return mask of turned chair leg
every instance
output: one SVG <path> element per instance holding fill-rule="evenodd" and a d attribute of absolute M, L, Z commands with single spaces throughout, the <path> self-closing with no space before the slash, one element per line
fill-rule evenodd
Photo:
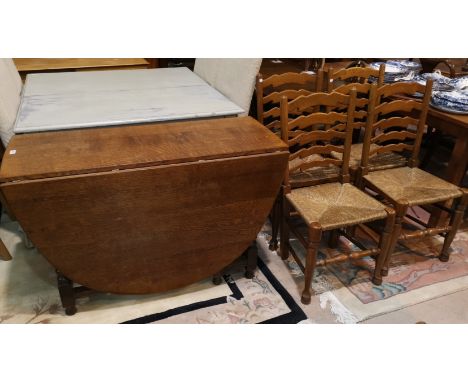
<path fill-rule="evenodd" d="M 257 268 L 257 261 L 258 251 L 256 243 L 256 241 L 253 241 L 253 242 L 249 247 L 247 251 L 247 263 L 245 275 L 246 278 L 251 279 L 254 277 L 256 268 Z"/>
<path fill-rule="evenodd" d="M 306 261 L 304 275 L 304 289 L 302 293 L 301 300 L 302 304 L 310 304 L 311 300 L 311 285 L 313 277 L 316 264 L 316 260 L 321 238 L 322 234 L 322 230 L 320 226 L 316 225 L 309 226 L 308 246 L 307 251 Z"/>
<path fill-rule="evenodd" d="M 392 232 L 394 228 L 395 222 L 395 214 L 394 210 L 387 208 L 386 210 L 388 215 L 386 220 L 384 229 L 380 237 L 379 248 L 379 253 L 376 259 L 375 269 L 372 281 L 375 285 L 382 285 L 382 269 L 387 257 L 390 255 L 389 251 L 389 247 L 392 236 Z M 387 272 L 388 274 L 388 267 Z"/>
<path fill-rule="evenodd" d="M 452 215 L 450 223 L 451 227 L 450 231 L 446 234 L 440 256 L 439 255 L 439 260 L 443 262 L 447 262 L 450 256 L 449 251 L 451 245 L 463 218 L 465 209 L 468 203 L 468 193 L 463 195 L 459 201 L 455 211 Z"/>
<path fill-rule="evenodd" d="M 278 234 L 280 223 L 282 206 L 281 205 L 282 196 L 280 192 L 275 200 L 270 216 L 271 223 L 272 227 L 272 235 L 271 239 L 269 243 L 269 249 L 272 251 L 276 251 L 278 248 Z"/>
<path fill-rule="evenodd" d="M 393 227 L 389 245 L 388 244 L 388 249 L 385 256 L 385 261 L 381 273 L 382 276 L 387 276 L 389 270 L 390 260 L 393 253 L 397 244 L 401 232 L 402 226 L 402 222 L 407 212 L 408 204 L 401 204 L 396 207 L 395 223 Z"/>
<path fill-rule="evenodd" d="M 286 260 L 289 256 L 289 228 L 288 224 L 290 209 L 289 205 L 286 199 L 281 202 L 282 209 L 282 213 L 280 219 L 280 255 L 283 260 Z"/>
<path fill-rule="evenodd" d="M 76 313 L 75 298 L 74 290 L 72 281 L 58 271 L 56 271 L 57 275 L 57 279 L 59 292 L 62 305 L 65 309 L 65 313 L 68 315 L 73 315 Z"/>

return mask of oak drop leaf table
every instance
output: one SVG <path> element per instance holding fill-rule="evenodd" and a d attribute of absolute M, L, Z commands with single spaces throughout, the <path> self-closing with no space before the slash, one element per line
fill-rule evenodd
<path fill-rule="evenodd" d="M 74 300 L 66 292 L 70 287 L 67 279 L 96 291 L 122 294 L 142 294 L 160 292 L 182 287 L 211 276 L 229 264 L 243 253 L 255 239 L 277 195 L 288 160 L 288 149 L 284 143 L 261 124 L 249 117 L 240 117 L 74 130 L 15 135 L 9 143 L 0 170 L 0 189 L 7 206 L 39 251 L 59 271 L 59 287 L 67 314 L 75 313 Z"/>

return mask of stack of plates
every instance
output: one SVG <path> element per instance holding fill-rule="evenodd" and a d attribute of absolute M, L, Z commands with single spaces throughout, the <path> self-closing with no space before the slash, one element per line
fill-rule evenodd
<path fill-rule="evenodd" d="M 434 107 L 448 112 L 460 114 L 468 114 L 468 89 L 464 90 L 455 89 L 450 91 L 433 91 L 431 101 L 431 105 Z"/>
<path fill-rule="evenodd" d="M 433 90 L 438 91 L 450 91 L 454 89 L 451 78 L 443 76 L 441 73 L 436 71 L 432 73 L 424 73 L 420 75 L 415 76 L 411 81 L 416 82 L 424 86 L 429 78 L 433 80 Z"/>
<path fill-rule="evenodd" d="M 378 70 L 381 64 L 385 64 L 385 71 L 384 82 L 387 83 L 412 80 L 417 73 L 421 70 L 421 65 L 418 63 L 406 60 L 390 60 L 386 62 L 375 62 L 370 64 L 369 66 L 374 69 Z"/>

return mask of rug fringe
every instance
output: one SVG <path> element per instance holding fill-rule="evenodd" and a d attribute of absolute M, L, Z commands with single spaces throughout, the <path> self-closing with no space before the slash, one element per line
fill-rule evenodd
<path fill-rule="evenodd" d="M 319 296 L 320 298 L 320 306 L 323 310 L 327 307 L 327 303 L 330 303 L 330 309 L 336 318 L 336 322 L 346 324 L 354 324 L 358 322 L 358 318 L 340 302 L 336 296 L 332 292 L 328 291 L 323 293 Z"/>

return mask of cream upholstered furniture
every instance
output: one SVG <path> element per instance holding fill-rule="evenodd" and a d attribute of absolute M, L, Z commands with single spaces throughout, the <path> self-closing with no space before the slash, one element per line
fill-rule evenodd
<path fill-rule="evenodd" d="M 10 58 L 0 58 L 0 137 L 4 148 L 5 148 L 13 135 L 13 127 L 20 102 L 20 97 L 22 86 L 22 81 L 12 59 Z M 6 260 L 10 260 L 11 256 L 8 251 L 3 242 L 0 239 L 0 259 Z"/>
<path fill-rule="evenodd" d="M 194 72 L 212 86 L 244 110 L 243 115 L 248 115 L 254 89 L 256 75 L 258 74 L 262 60 L 261 58 L 197 58 L 195 61 Z"/>
<path fill-rule="evenodd" d="M 378 285 L 382 282 L 381 271 L 388 247 L 391 231 L 394 224 L 394 211 L 349 183 L 349 156 L 352 138 L 356 93 L 353 89 L 349 95 L 334 93 L 317 93 L 306 96 L 301 96 L 290 102 L 284 96 L 281 102 L 281 124 L 282 138 L 289 147 L 295 145 L 299 149 L 290 155 L 290 165 L 286 172 L 283 185 L 283 210 L 280 229 L 280 250 L 282 259 L 287 259 L 290 252 L 305 275 L 304 287 L 301 300 L 305 305 L 311 302 L 311 283 L 315 267 L 375 255 L 376 265 L 372 281 Z M 385 227 L 375 248 L 368 249 L 344 231 L 345 228 L 383 219 Z M 329 231 L 332 238 L 330 242 L 332 247 L 336 246 L 339 236 L 344 236 L 357 245 L 361 250 L 350 253 L 342 253 L 331 258 L 317 259 L 319 245 L 324 231 Z M 316 178 L 309 185 L 298 188 L 291 188 L 290 179 L 296 174 L 316 168 L 328 167 L 331 164 L 340 170 L 334 178 L 326 177 L 318 185 Z M 305 267 L 289 241 L 289 230 L 296 236 L 307 251 Z M 307 128 L 317 124 L 344 124 L 346 128 L 339 130 L 311 130 Z M 318 107 L 323 108 L 331 107 L 334 111 L 327 113 L 319 111 L 297 117 L 291 120 L 288 116 L 302 110 L 312 110 Z M 334 150 L 342 153 L 342 159 L 335 159 L 329 156 Z M 301 132 L 290 139 L 290 131 L 295 129 Z M 303 233 L 301 223 L 305 223 L 307 230 Z"/>
<path fill-rule="evenodd" d="M 428 80 L 425 86 L 417 83 L 396 83 L 382 86 L 372 85 L 370 93 L 369 115 L 364 139 L 360 172 L 357 180 L 362 188 L 369 188 L 385 199 L 396 211 L 395 223 L 382 275 L 387 275 L 391 254 L 398 240 L 417 238 L 432 235 L 440 235 L 445 238 L 439 259 L 444 262 L 449 260 L 449 248 L 460 225 L 468 200 L 468 191 L 460 188 L 418 168 L 419 152 L 431 95 L 432 80 Z M 429 224 L 407 213 L 408 208 L 414 206 L 428 206 L 448 212 L 452 215 L 449 225 L 429 227 Z M 409 158 L 405 167 L 395 168 L 369 172 L 372 156 L 394 151 L 408 153 Z M 402 227 L 403 218 L 409 223 L 414 222 L 418 223 L 411 232 L 403 232 Z M 424 94 L 422 100 L 408 98 L 416 93 Z M 452 199 L 456 200 L 452 208 L 448 208 L 446 203 Z M 409 128 L 416 126 L 416 130 Z"/>
<path fill-rule="evenodd" d="M 21 78 L 12 59 L 10 58 L 0 58 L 0 136 L 3 146 L 6 147 L 9 141 L 14 134 L 13 129 L 21 97 L 22 83 Z"/>

